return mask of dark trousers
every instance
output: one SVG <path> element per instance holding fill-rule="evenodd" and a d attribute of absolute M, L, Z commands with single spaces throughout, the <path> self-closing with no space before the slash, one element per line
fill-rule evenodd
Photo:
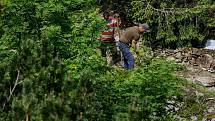
<path fill-rule="evenodd" d="M 119 41 L 119 42 L 118 46 L 121 51 L 124 58 L 124 68 L 126 69 L 130 69 L 134 68 L 134 58 L 132 54 L 129 49 L 129 46 L 128 45 L 124 43 Z"/>

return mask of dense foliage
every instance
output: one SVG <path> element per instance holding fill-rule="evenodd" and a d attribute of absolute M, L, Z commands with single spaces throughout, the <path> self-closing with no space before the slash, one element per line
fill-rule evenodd
<path fill-rule="evenodd" d="M 205 40 L 210 39 L 215 39 L 215 2 L 212 0 L 134 0 L 120 0 L 122 1 L 114 0 L 100 0 L 100 4 L 102 4 L 104 9 L 118 9 L 123 12 L 127 14 L 127 16 L 134 21 L 143 23 L 145 22 L 149 24 L 152 30 L 152 32 L 145 37 L 145 38 L 151 46 L 157 47 L 158 46 L 175 48 L 180 47 L 188 46 L 201 47 L 204 45 Z"/>
<path fill-rule="evenodd" d="M 102 19 L 98 18 L 99 8 L 93 0 L 66 0 L 62 1 L 54 0 L 8 0 L 2 5 L 0 20 L 0 89 L 0 120 L 13 121 L 21 120 L 50 121 L 57 121 L 62 120 L 66 121 L 75 120 L 149 120 L 172 120 L 171 114 L 167 113 L 165 109 L 166 101 L 174 96 L 180 97 L 180 89 L 177 84 L 181 80 L 171 74 L 181 67 L 168 61 L 163 58 L 147 59 L 141 64 L 139 68 L 129 71 L 105 67 L 106 63 L 104 58 L 102 58 L 98 49 L 100 43 L 94 39 L 99 35 L 99 28 L 98 23 L 102 23 Z"/>

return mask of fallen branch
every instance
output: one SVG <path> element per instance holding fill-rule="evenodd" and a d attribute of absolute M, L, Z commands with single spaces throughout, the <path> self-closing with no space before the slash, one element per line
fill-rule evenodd
<path fill-rule="evenodd" d="M 20 74 L 20 72 L 21 71 L 17 70 L 18 72 L 15 82 L 15 83 L 12 89 L 11 88 L 10 86 L 10 93 L 9 97 L 7 97 L 3 105 L 3 109 L 4 109 L 7 102 L 9 102 L 13 94 L 13 92 L 14 92 L 17 85 L 22 83 L 22 81 L 20 82 L 18 82 Z"/>

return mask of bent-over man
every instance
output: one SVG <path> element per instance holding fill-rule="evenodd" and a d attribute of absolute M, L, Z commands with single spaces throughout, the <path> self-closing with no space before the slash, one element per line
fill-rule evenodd
<path fill-rule="evenodd" d="M 118 46 L 121 51 L 124 58 L 124 68 L 126 69 L 130 69 L 134 68 L 134 58 L 132 54 L 129 49 L 133 42 L 134 44 L 134 48 L 136 51 L 137 47 L 137 42 L 139 41 L 140 37 L 140 33 L 147 32 L 149 32 L 149 28 L 147 24 L 140 24 L 137 26 L 130 27 L 126 29 L 125 30 L 121 36 L 119 40 L 119 42 Z"/>

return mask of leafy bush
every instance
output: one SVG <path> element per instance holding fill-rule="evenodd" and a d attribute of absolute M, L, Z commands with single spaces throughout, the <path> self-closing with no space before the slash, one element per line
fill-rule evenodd
<path fill-rule="evenodd" d="M 149 65 L 142 64 L 142 67 L 136 70 L 130 71 L 112 70 L 108 71 L 106 75 L 102 75 L 96 79 L 93 83 L 94 91 L 94 98 L 96 98 L 97 110 L 94 112 L 101 112 L 106 118 L 104 119 L 119 120 L 143 120 L 141 119 L 148 120 L 158 120 L 162 119 L 164 120 L 170 118 L 167 112 L 165 111 L 166 101 L 174 96 L 180 96 L 181 92 L 180 87 L 176 84 L 178 84 L 180 80 L 172 75 L 172 71 L 179 69 L 177 65 L 171 63 L 163 59 L 157 58 L 159 59 L 153 59 Z"/>
<path fill-rule="evenodd" d="M 93 42 L 92 37 L 99 32 L 93 31 L 97 21 L 93 19 L 97 14 L 97 10 L 94 9 L 84 12 L 77 8 L 73 9 L 71 1 L 57 1 L 53 0 L 41 1 L 40 0 L 34 1 L 20 1 L 12 0 L 7 2 L 1 12 L 1 32 L 0 45 L 1 53 L 0 66 L 1 90 L 0 94 L 1 112 L 1 119 L 8 120 L 57 120 L 66 119 L 64 120 L 76 119 L 78 114 L 79 108 L 76 110 L 79 106 L 74 99 L 79 98 L 78 93 L 73 96 L 73 92 L 78 92 L 84 88 L 83 80 L 81 76 L 85 69 L 90 68 L 90 70 L 101 70 L 104 60 L 99 55 L 96 50 L 98 43 Z M 88 5 L 92 1 L 83 1 L 83 6 Z M 82 24 L 86 22 L 90 24 Z"/>
<path fill-rule="evenodd" d="M 111 120 L 152 120 L 167 119 L 168 116 L 164 109 L 166 100 L 174 95 L 180 95 L 175 93 L 179 89 L 177 85 L 178 78 L 176 78 L 171 74 L 177 67 L 164 59 L 160 58 L 151 60 L 151 62 L 144 63 L 138 69 L 127 71 L 110 68 L 105 67 L 105 60 L 100 56 L 100 52 L 97 49 L 100 43 L 94 40 L 99 35 L 98 24 L 101 20 L 97 16 L 99 11 L 93 1 L 83 1 L 71 0 L 62 1 L 48 0 L 44 1 L 36 0 L 25 0 L 21 1 L 13 0 L 9 0 L 1 12 L 1 20 L 0 27 L 2 28 L 0 42 L 0 79 L 2 80 L 0 84 L 0 103 L 2 107 L 0 110 L 0 120 L 58 120 Z"/>

